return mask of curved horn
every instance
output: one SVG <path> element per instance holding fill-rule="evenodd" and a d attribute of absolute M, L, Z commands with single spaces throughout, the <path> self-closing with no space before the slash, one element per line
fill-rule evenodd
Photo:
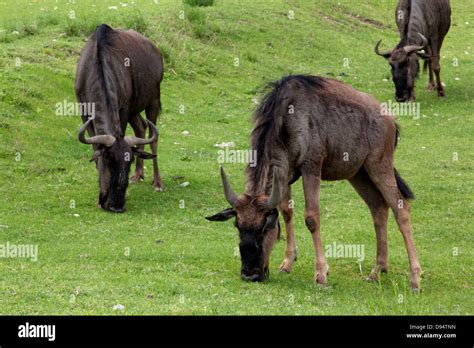
<path fill-rule="evenodd" d="M 86 139 L 85 136 L 85 131 L 88 125 L 92 122 L 93 118 L 89 118 L 81 127 L 78 134 L 78 139 L 81 143 L 88 144 L 100 144 L 109 147 L 116 141 L 115 137 L 111 135 L 97 135 Z"/>
<path fill-rule="evenodd" d="M 150 128 L 153 132 L 152 137 L 148 139 L 145 139 L 133 136 L 128 136 L 124 138 L 127 143 L 131 146 L 140 145 L 144 145 L 152 143 L 156 141 L 158 137 L 158 131 L 154 124 L 149 120 L 147 119 L 148 125 L 149 123 Z"/>
<path fill-rule="evenodd" d="M 391 56 L 392 50 L 381 52 L 379 50 L 379 46 L 382 41 L 383 40 L 379 40 L 374 49 L 375 53 L 380 56 L 387 58 Z"/>
<path fill-rule="evenodd" d="M 277 207 L 281 200 L 281 194 L 280 181 L 277 177 L 277 173 L 275 169 L 273 172 L 273 177 L 272 192 L 267 202 L 267 207 L 270 211 L 271 210 Z"/>
<path fill-rule="evenodd" d="M 225 197 L 229 204 L 234 208 L 237 202 L 237 196 L 232 189 L 229 183 L 228 182 L 227 177 L 223 168 L 222 166 L 221 168 L 221 177 L 224 190 Z"/>
<path fill-rule="evenodd" d="M 404 49 L 407 54 L 410 54 L 414 52 L 422 50 L 423 48 L 427 46 L 428 42 L 428 41 L 425 36 L 424 36 L 420 33 L 417 34 L 421 37 L 421 38 L 423 42 L 421 46 L 417 45 L 415 45 L 405 46 Z"/>

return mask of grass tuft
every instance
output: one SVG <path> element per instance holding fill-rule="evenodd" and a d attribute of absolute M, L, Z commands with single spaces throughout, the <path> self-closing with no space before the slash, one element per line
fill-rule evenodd
<path fill-rule="evenodd" d="M 183 0 L 183 3 L 193 7 L 204 7 L 213 6 L 214 2 L 214 0 Z"/>

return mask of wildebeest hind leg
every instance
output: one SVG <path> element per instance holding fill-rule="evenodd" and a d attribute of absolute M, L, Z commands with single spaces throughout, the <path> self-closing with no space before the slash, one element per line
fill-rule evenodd
<path fill-rule="evenodd" d="M 387 234 L 388 206 L 385 200 L 364 169 L 363 168 L 352 178 L 348 180 L 354 188 L 365 202 L 369 208 L 373 219 L 377 242 L 377 252 L 376 263 L 367 280 L 378 280 L 379 272 L 388 272 L 388 257 Z"/>
<path fill-rule="evenodd" d="M 143 119 L 140 114 L 135 115 L 129 118 L 129 122 L 131 126 L 134 131 L 136 137 L 145 138 L 146 128 L 146 123 Z M 144 179 L 143 163 L 143 159 L 137 158 L 135 174 L 130 178 L 131 183 L 136 183 Z M 139 150 L 144 150 L 144 145 L 136 145 Z"/>
<path fill-rule="evenodd" d="M 404 198 L 397 185 L 393 167 L 389 159 L 383 159 L 375 158 L 367 163 L 365 167 L 372 181 L 383 196 L 388 205 L 394 213 L 399 229 L 403 236 L 409 260 L 410 268 L 410 282 L 413 289 L 418 289 L 420 285 L 421 267 L 417 257 L 410 224 L 410 207 L 408 201 Z"/>
<path fill-rule="evenodd" d="M 164 186 L 161 178 L 158 166 L 158 157 L 153 157 L 153 179 L 152 184 L 156 192 L 157 191 L 163 191 Z M 160 109 L 160 105 L 159 101 L 153 104 L 153 105 L 146 109 L 146 115 L 147 119 L 151 121 L 158 128 L 157 122 L 158 116 Z M 159 139 L 159 134 L 156 141 L 150 144 L 151 149 L 153 155 L 157 155 L 157 146 Z M 150 128 L 150 138 L 152 135 L 152 131 Z"/>
<path fill-rule="evenodd" d="M 293 224 L 292 221 L 293 214 L 293 210 L 291 202 L 291 186 L 288 185 L 286 189 L 282 200 L 279 206 L 279 208 L 283 216 L 285 224 L 286 238 L 285 258 L 279 268 L 280 271 L 283 272 L 290 273 L 292 269 L 293 262 L 295 261 L 297 256 Z"/>

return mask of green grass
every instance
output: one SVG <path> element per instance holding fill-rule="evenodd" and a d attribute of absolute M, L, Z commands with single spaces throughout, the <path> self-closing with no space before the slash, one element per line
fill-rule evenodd
<path fill-rule="evenodd" d="M 294 184 L 295 218 L 298 258 L 291 275 L 276 272 L 284 254 L 284 241 L 277 244 L 271 258 L 271 280 L 261 284 L 248 284 L 239 279 L 240 259 L 233 254 L 239 238 L 231 222 L 219 224 L 207 222 L 204 217 L 226 207 L 219 179 L 216 143 L 233 141 L 238 149 L 248 149 L 249 120 L 261 85 L 289 73 L 310 73 L 337 77 L 384 102 L 394 97 L 388 64 L 373 53 L 373 45 L 382 38 L 384 47 L 393 47 L 398 41 L 393 16 L 396 0 L 340 1 L 217 1 L 210 7 L 192 7 L 180 1 L 136 1 L 124 8 L 113 1 L 44 1 L 0 2 L 0 243 L 38 244 L 39 260 L 0 258 L 0 314 L 337 314 L 473 314 L 473 238 L 474 180 L 473 135 L 474 17 L 471 0 L 453 1 L 453 25 L 442 50 L 442 75 L 448 96 L 443 100 L 424 90 L 426 74 L 418 80 L 417 95 L 423 117 L 416 119 L 401 116 L 402 138 L 396 154 L 396 166 L 418 196 L 412 204 L 412 222 L 415 241 L 424 273 L 422 294 L 414 295 L 408 288 L 408 262 L 402 238 L 391 216 L 389 227 L 389 271 L 378 284 L 363 282 L 375 259 L 375 236 L 368 210 L 347 182 L 324 183 L 321 194 L 323 243 L 364 244 L 365 258 L 360 268 L 353 258 L 328 259 L 331 270 L 328 289 L 312 284 L 314 253 L 310 235 L 303 222 L 304 202 L 300 183 Z M 77 142 L 76 135 L 81 123 L 78 117 L 55 116 L 55 103 L 75 100 L 73 88 L 76 61 L 88 35 L 101 22 L 142 31 L 163 50 L 166 68 L 162 89 L 163 111 L 160 122 L 159 162 L 166 189 L 162 194 L 151 190 L 151 163 L 146 163 L 146 182 L 130 186 L 126 214 L 111 215 L 95 208 L 98 191 L 96 168 L 89 161 L 92 149 Z M 225 164 L 234 189 L 244 189 L 244 164 Z M 173 176 L 182 176 L 191 186 L 181 188 Z M 123 313 L 111 309 L 118 303 L 125 305 Z M 69 19 L 70 10 L 75 12 L 75 19 Z"/>

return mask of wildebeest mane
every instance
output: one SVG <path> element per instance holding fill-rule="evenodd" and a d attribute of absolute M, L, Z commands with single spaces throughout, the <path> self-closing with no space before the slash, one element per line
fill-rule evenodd
<path fill-rule="evenodd" d="M 106 107 L 111 111 L 112 106 L 111 99 L 109 93 L 109 88 L 107 85 L 107 79 L 105 75 L 105 59 L 105 55 L 107 51 L 108 47 L 110 47 L 112 43 L 112 37 L 115 32 L 111 27 L 105 24 L 101 24 L 101 25 L 97 27 L 95 34 L 96 38 L 97 52 L 97 67 L 99 79 L 103 90 L 103 93 L 105 97 Z"/>
<path fill-rule="evenodd" d="M 308 75 L 288 75 L 277 81 L 268 83 L 264 88 L 269 90 L 263 97 L 261 101 L 255 110 L 253 117 L 254 128 L 250 136 L 252 150 L 256 151 L 256 167 L 247 166 L 248 181 L 251 185 L 251 191 L 256 191 L 266 189 L 263 186 L 270 170 L 271 163 L 270 150 L 276 145 L 284 146 L 281 137 L 279 123 L 279 118 L 283 113 L 279 111 L 287 108 L 286 101 L 283 100 L 282 92 L 290 81 L 296 81 L 302 86 L 307 89 L 316 89 L 323 88 L 325 84 L 324 78 Z"/>

